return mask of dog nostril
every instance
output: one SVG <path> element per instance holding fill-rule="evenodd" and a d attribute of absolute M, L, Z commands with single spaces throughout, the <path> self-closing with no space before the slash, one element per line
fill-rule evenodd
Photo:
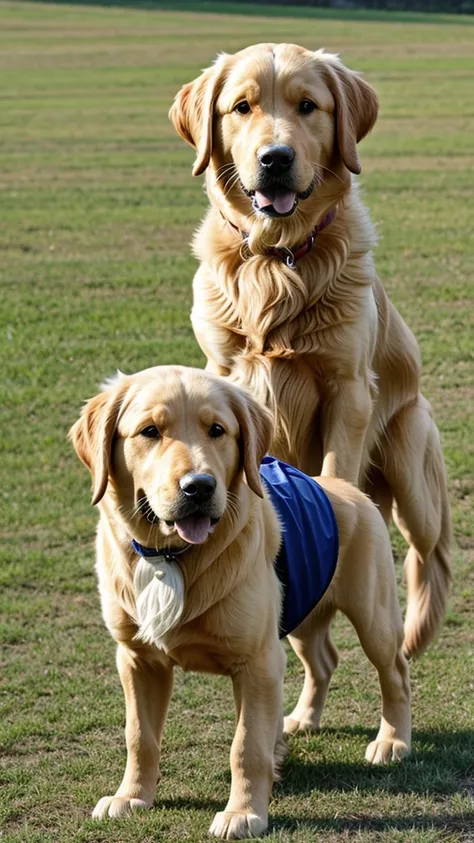
<path fill-rule="evenodd" d="M 187 497 L 199 499 L 205 499 L 211 497 L 215 490 L 216 486 L 216 479 L 210 474 L 189 473 L 180 479 L 180 488 Z"/>
<path fill-rule="evenodd" d="M 293 148 L 287 145 L 276 145 L 263 147 L 258 151 L 257 156 L 261 166 L 266 170 L 276 173 L 282 172 L 290 168 L 295 158 L 295 152 Z"/>

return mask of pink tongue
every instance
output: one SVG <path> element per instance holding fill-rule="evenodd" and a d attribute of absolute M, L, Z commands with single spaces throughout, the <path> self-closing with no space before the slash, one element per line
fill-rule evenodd
<path fill-rule="evenodd" d="M 193 515 L 176 521 L 175 525 L 179 536 L 185 541 L 192 544 L 200 544 L 204 542 L 212 531 L 211 520 L 209 516 L 205 515 Z"/>
<path fill-rule="evenodd" d="M 292 209 L 294 205 L 296 198 L 296 192 L 292 191 L 285 191 L 276 194 L 273 202 L 273 206 L 278 213 L 289 213 Z"/>
<path fill-rule="evenodd" d="M 257 190 L 255 193 L 255 197 L 259 208 L 263 208 L 269 206 L 273 204 L 274 196 L 274 191 L 269 192 L 265 194 Z"/>
<path fill-rule="evenodd" d="M 296 192 L 292 191 L 287 191 L 281 188 L 275 188 L 267 190 L 266 192 L 256 191 L 255 194 L 256 201 L 259 208 L 264 208 L 273 205 L 274 209 L 279 213 L 289 213 L 293 208 L 296 198 Z"/>

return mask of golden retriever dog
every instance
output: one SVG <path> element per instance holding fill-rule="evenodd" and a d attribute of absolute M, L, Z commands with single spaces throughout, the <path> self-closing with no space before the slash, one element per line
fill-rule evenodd
<path fill-rule="evenodd" d="M 357 144 L 373 128 L 379 110 L 375 92 L 359 75 L 345 67 L 337 56 L 288 44 L 257 44 L 233 55 L 220 55 L 212 66 L 180 90 L 169 114 L 178 133 L 197 151 L 193 175 L 205 174 L 210 207 L 194 239 L 194 253 L 201 263 L 194 280 L 193 328 L 208 362 L 208 369 L 247 387 L 274 412 L 275 430 L 271 452 L 309 474 L 344 478 L 366 489 L 388 522 L 392 513 L 410 547 L 406 559 L 408 603 L 405 625 L 405 648 L 409 656 L 427 646 L 443 616 L 449 587 L 451 530 L 446 478 L 439 436 L 428 403 L 420 392 L 420 354 L 415 338 L 389 300 L 375 272 L 372 253 L 376 239 L 369 215 L 360 199 L 354 174 L 361 172 Z"/>
<path fill-rule="evenodd" d="M 118 645 L 117 664 L 125 696 L 127 759 L 124 777 L 115 794 L 102 797 L 93 811 L 94 818 L 118 817 L 136 808 L 150 808 L 155 800 L 163 729 L 172 691 L 174 667 L 231 676 L 235 698 L 237 725 L 231 751 L 232 784 L 227 807 L 215 817 L 210 830 L 213 836 L 230 839 L 261 835 L 267 827 L 272 782 L 285 753 L 282 696 L 285 656 L 278 634 L 282 589 L 274 567 L 281 539 L 280 524 L 260 474 L 260 464 L 272 441 L 272 416 L 241 388 L 201 370 L 162 365 L 131 376 L 120 375 L 87 404 L 70 433 L 76 452 L 92 474 L 94 504 L 99 504 L 100 518 L 97 535 L 97 569 L 104 622 Z M 408 663 L 403 653 L 403 626 L 398 603 L 391 548 L 385 524 L 375 505 L 358 489 L 339 479 L 327 477 L 318 480 L 330 502 L 339 533 L 339 551 L 334 576 L 324 596 L 289 639 L 305 667 L 305 684 L 297 707 L 285 721 L 285 732 L 317 727 L 338 655 L 328 643 L 329 622 L 338 609 L 352 621 L 366 654 L 379 673 L 382 696 L 382 717 L 379 733 L 367 750 L 366 759 L 374 763 L 400 759 L 409 752 L 411 725 Z"/>

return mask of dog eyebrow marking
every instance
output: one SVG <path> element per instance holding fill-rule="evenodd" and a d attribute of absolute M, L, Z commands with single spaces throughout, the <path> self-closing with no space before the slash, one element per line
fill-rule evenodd
<path fill-rule="evenodd" d="M 202 424 L 206 425 L 210 425 L 217 421 L 221 423 L 220 419 L 222 414 L 218 410 L 214 409 L 211 405 L 203 405 L 200 409 L 199 416 L 199 420 Z"/>
<path fill-rule="evenodd" d="M 151 407 L 141 412 L 139 419 L 134 425 L 135 432 L 131 435 L 135 436 L 141 433 L 141 430 L 145 427 L 151 425 L 156 425 L 160 431 L 167 429 L 173 421 L 166 408 L 160 406 L 157 408 Z"/>
<path fill-rule="evenodd" d="M 166 407 L 161 407 L 158 409 L 153 411 L 152 415 L 156 423 L 159 428 L 164 428 L 169 427 L 173 420 L 170 415 Z"/>

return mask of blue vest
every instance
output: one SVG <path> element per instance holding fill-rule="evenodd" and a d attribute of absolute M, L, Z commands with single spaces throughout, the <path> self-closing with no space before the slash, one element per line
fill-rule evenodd
<path fill-rule="evenodd" d="M 268 455 L 261 463 L 260 474 L 282 526 L 282 544 L 274 567 L 283 587 L 283 603 L 280 621 L 280 638 L 284 637 L 296 629 L 310 613 L 321 599 L 331 583 L 336 568 L 339 546 L 338 529 L 331 503 L 323 489 L 312 479 L 297 469 Z"/>

